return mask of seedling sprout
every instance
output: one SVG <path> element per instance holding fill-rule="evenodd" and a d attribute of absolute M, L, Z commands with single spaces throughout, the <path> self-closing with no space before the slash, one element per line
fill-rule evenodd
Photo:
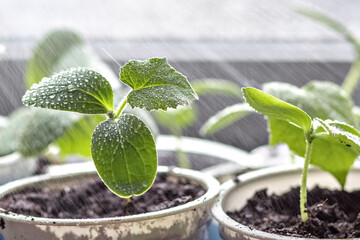
<path fill-rule="evenodd" d="M 120 80 L 133 89 L 120 102 L 117 108 L 114 107 L 113 98 L 113 91 L 108 81 L 99 73 L 87 68 L 75 68 L 63 71 L 48 78 L 44 78 L 39 84 L 35 84 L 24 94 L 23 103 L 28 106 L 75 112 L 87 114 L 101 114 L 106 115 L 107 119 L 99 124 L 94 131 L 91 143 L 91 154 L 99 175 L 109 189 L 121 197 L 128 198 L 134 195 L 140 195 L 146 192 L 154 182 L 157 170 L 157 154 L 154 140 L 151 132 L 143 121 L 131 114 L 123 113 L 124 108 L 128 104 L 133 108 L 143 108 L 149 111 L 161 109 L 165 111 L 169 108 L 175 108 L 181 105 L 188 105 L 198 97 L 185 77 L 170 66 L 165 58 L 153 58 L 143 61 L 131 60 L 120 69 Z"/>

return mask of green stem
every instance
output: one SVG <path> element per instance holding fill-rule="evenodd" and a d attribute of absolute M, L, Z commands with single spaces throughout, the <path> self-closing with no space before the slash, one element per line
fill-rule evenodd
<path fill-rule="evenodd" d="M 177 157 L 178 162 L 178 166 L 181 168 L 185 168 L 189 169 L 191 168 L 191 164 L 187 154 L 186 152 L 182 151 L 182 142 L 181 138 L 182 134 L 181 133 L 181 129 L 179 130 L 173 130 L 172 132 L 176 137 L 176 147 L 175 145 Z"/>
<path fill-rule="evenodd" d="M 118 118 L 125 107 L 127 103 L 127 97 L 125 97 L 120 103 L 116 114 L 115 117 L 116 118 Z"/>
<path fill-rule="evenodd" d="M 312 140 L 307 137 L 306 138 L 306 148 L 304 165 L 302 173 L 302 177 L 300 193 L 300 210 L 302 222 L 306 222 L 308 220 L 307 203 L 307 182 L 308 168 L 310 163 L 310 159 L 312 147 Z"/>
<path fill-rule="evenodd" d="M 352 65 L 342 85 L 343 90 L 349 94 L 351 96 L 357 85 L 360 78 L 360 56 L 358 56 L 354 63 Z"/>

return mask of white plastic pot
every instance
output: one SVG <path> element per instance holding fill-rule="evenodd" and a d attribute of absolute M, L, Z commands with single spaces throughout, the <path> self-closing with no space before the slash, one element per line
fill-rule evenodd
<path fill-rule="evenodd" d="M 126 240 L 135 239 L 139 240 L 184 239 L 192 239 L 197 240 L 201 239 L 205 236 L 207 229 L 207 225 L 211 219 L 210 212 L 210 208 L 218 194 L 219 188 L 219 184 L 217 180 L 210 176 L 196 171 L 175 168 L 159 167 L 159 172 L 165 172 L 180 178 L 186 178 L 196 183 L 200 184 L 206 189 L 206 193 L 198 199 L 183 205 L 164 210 L 136 215 L 129 216 L 97 219 L 57 219 L 43 218 L 28 216 L 12 213 L 8 213 L 4 210 L 0 208 L 0 221 L 3 221 L 3 230 L 0 226 L 0 239 L 5 240 L 15 239 L 32 240 L 85 240 L 89 239 L 104 240 L 114 240 L 121 239 Z M 9 193 L 20 190 L 28 186 L 36 185 L 41 186 L 48 186 L 55 189 L 60 188 L 64 183 L 71 184 L 79 184 L 90 178 L 98 177 L 94 170 L 85 169 L 69 174 L 51 174 L 43 175 L 16 181 L 0 187 L 0 199 Z"/>
<path fill-rule="evenodd" d="M 219 198 L 212 208 L 212 215 L 219 224 L 220 235 L 226 240 L 275 240 L 299 240 L 305 238 L 299 238 L 283 236 L 252 229 L 235 221 L 229 217 L 226 213 L 228 211 L 240 210 L 246 203 L 247 199 L 251 198 L 255 192 L 261 189 L 267 188 L 269 194 L 275 193 L 280 194 L 290 190 L 290 188 L 300 185 L 301 173 L 301 168 L 299 165 L 284 166 L 275 167 L 259 170 L 241 175 L 234 180 L 229 180 L 221 186 Z M 339 189 L 339 185 L 336 181 L 333 176 L 317 168 L 310 168 L 308 178 L 308 188 L 312 188 L 316 185 L 331 189 Z M 356 189 L 360 189 L 360 167 L 354 167 L 350 172 L 347 179 L 345 190 L 350 191 Z"/>
<path fill-rule="evenodd" d="M 249 161 L 249 154 L 245 151 L 232 146 L 217 142 L 198 138 L 186 137 L 181 137 L 180 143 L 182 151 L 188 154 L 196 156 L 203 156 L 190 158 L 191 161 L 191 165 L 205 165 L 211 161 L 212 161 L 211 166 L 199 169 L 203 172 L 213 176 L 221 182 L 234 177 L 245 171 L 259 166 L 257 161 Z M 167 135 L 160 135 L 157 139 L 157 150 L 172 153 L 176 152 L 176 148 L 178 147 L 178 140 L 175 136 Z M 159 159 L 160 163 L 161 159 Z"/>

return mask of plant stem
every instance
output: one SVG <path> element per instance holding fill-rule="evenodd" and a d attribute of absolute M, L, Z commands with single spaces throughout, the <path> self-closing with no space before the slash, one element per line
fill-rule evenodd
<path fill-rule="evenodd" d="M 115 117 L 116 118 L 118 118 L 125 107 L 127 103 L 127 95 L 120 103 L 116 114 Z"/>
<path fill-rule="evenodd" d="M 351 96 L 357 85 L 360 78 L 360 54 L 352 65 L 342 85 L 343 90 L 349 94 Z"/>
<path fill-rule="evenodd" d="M 311 137 L 306 137 L 306 148 L 304 166 L 302 172 L 302 178 L 300 192 L 300 210 L 302 222 L 306 222 L 308 220 L 307 203 L 307 182 L 308 168 L 310 163 L 310 159 L 312 147 L 312 139 L 309 138 Z"/>
<path fill-rule="evenodd" d="M 191 164 L 187 154 L 186 152 L 182 151 L 182 142 L 181 138 L 182 134 L 181 129 L 177 130 L 172 130 L 173 135 L 177 136 L 176 137 L 176 153 L 178 162 L 178 166 L 181 168 L 185 168 L 189 169 L 191 168 Z"/>

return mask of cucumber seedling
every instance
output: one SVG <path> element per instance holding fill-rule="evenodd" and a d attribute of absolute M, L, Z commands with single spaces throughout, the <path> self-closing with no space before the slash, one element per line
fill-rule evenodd
<path fill-rule="evenodd" d="M 346 123 L 333 120 L 323 120 L 317 117 L 311 118 L 308 113 L 298 107 L 257 89 L 248 87 L 243 89 L 243 94 L 247 103 L 256 111 L 266 116 L 271 127 L 271 131 L 276 131 L 280 132 L 286 125 L 286 131 L 282 131 L 282 134 L 297 135 L 301 133 L 299 138 L 295 140 L 299 144 L 305 144 L 305 152 L 300 191 L 300 211 L 302 222 L 308 221 L 307 204 L 307 193 L 306 188 L 307 182 L 308 168 L 310 163 L 318 166 L 330 173 L 335 177 L 343 188 L 345 184 L 347 174 L 355 159 L 359 156 L 360 150 L 360 133 L 352 126 Z M 293 127 L 287 127 L 289 124 Z"/>
<path fill-rule="evenodd" d="M 175 108 L 180 105 L 188 105 L 194 100 L 198 98 L 186 77 L 170 66 L 165 58 L 154 58 L 143 61 L 131 60 L 120 69 L 120 80 L 132 89 L 120 102 L 117 108 L 114 107 L 114 98 L 111 84 L 99 73 L 87 68 L 75 68 L 63 71 L 48 78 L 44 78 L 40 83 L 34 85 L 24 94 L 23 103 L 28 106 L 75 112 L 87 114 L 103 114 L 107 116 L 106 120 L 97 125 L 93 133 L 91 143 L 91 154 L 99 175 L 108 188 L 120 197 L 128 198 L 134 195 L 140 195 L 146 192 L 152 185 L 155 179 L 157 171 L 157 156 L 155 142 L 151 132 L 144 122 L 134 115 L 123 113 L 125 106 L 129 104 L 133 108 L 143 108 L 149 111 L 161 109 L 165 111 L 169 108 Z"/>

